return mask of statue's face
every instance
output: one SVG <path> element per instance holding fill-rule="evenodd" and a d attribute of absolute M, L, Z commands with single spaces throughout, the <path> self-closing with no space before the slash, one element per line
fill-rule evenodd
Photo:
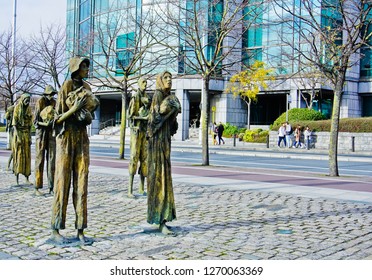
<path fill-rule="evenodd" d="M 52 100 L 54 96 L 54 93 L 46 95 L 45 95 L 48 100 Z"/>
<path fill-rule="evenodd" d="M 149 99 L 146 97 L 141 97 L 141 102 L 146 106 L 144 107 L 148 107 L 149 103 Z"/>
<path fill-rule="evenodd" d="M 26 106 L 28 106 L 30 102 L 30 97 L 27 97 L 23 99 L 23 104 Z"/>
<path fill-rule="evenodd" d="M 140 90 L 144 91 L 146 89 L 147 85 L 147 81 L 146 80 L 142 80 L 142 78 L 139 82 L 139 86 Z"/>
<path fill-rule="evenodd" d="M 78 74 L 81 78 L 87 78 L 88 76 L 89 68 L 86 62 L 82 62 L 79 67 Z"/>
<path fill-rule="evenodd" d="M 170 73 L 165 73 L 165 74 L 162 78 L 163 86 L 164 84 L 165 89 L 171 89 L 172 83 L 172 77 Z"/>

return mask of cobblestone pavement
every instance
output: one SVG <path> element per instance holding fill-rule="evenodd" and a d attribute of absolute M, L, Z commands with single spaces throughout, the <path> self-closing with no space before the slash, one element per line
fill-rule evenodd
<path fill-rule="evenodd" d="M 369 259 L 372 254 L 372 204 L 320 198 L 307 198 L 291 194 L 267 192 L 228 185 L 215 187 L 176 182 L 174 188 L 178 220 L 169 223 L 179 236 L 169 237 L 159 234 L 151 225 L 146 224 L 146 198 L 126 199 L 127 176 L 103 174 L 91 172 L 89 176 L 88 217 L 88 228 L 85 232 L 87 236 L 93 238 L 94 242 L 91 246 L 56 246 L 48 242 L 50 234 L 50 220 L 52 196 L 46 194 L 41 197 L 34 196 L 32 186 L 25 185 L 15 186 L 15 176 L 6 170 L 3 164 L 0 168 L 0 212 L 0 259 L 51 260 L 69 259 L 92 260 L 97 259 L 120 260 L 145 259 L 214 260 L 229 260 L 240 259 L 257 260 L 280 259 L 284 260 L 303 259 L 341 260 L 346 259 Z M 60 232 L 67 237 L 74 237 L 76 233 L 74 226 L 74 211 L 71 200 L 68 207 L 66 229 Z M 24 177 L 20 176 L 20 184 L 24 184 Z"/>

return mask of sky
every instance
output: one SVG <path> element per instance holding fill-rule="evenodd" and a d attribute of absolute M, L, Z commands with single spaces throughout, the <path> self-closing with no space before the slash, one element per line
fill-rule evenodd
<path fill-rule="evenodd" d="M 53 23 L 65 26 L 66 10 L 66 4 L 67 0 L 17 0 L 17 15 L 16 19 L 17 35 L 25 39 L 30 36 L 39 33 L 41 26 L 45 27 Z M 15 0 L 0 0 L 0 33 L 7 31 L 12 30 L 12 24 L 14 16 L 14 12 L 13 9 Z"/>

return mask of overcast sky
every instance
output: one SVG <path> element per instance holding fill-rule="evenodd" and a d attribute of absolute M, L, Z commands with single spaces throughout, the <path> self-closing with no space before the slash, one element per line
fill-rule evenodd
<path fill-rule="evenodd" d="M 40 30 L 40 26 L 46 26 L 55 23 L 65 26 L 66 10 L 66 0 L 17 0 L 17 15 L 16 19 L 17 35 L 26 38 L 34 34 L 38 34 Z M 12 25 L 14 13 L 13 9 L 14 5 L 14 0 L 0 0 L 0 33 L 12 29 Z"/>

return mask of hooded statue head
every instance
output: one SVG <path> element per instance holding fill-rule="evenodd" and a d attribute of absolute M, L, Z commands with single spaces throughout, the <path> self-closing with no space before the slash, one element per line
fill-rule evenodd
<path fill-rule="evenodd" d="M 90 61 L 88 58 L 84 57 L 79 57 L 78 56 L 70 58 L 69 65 L 69 70 L 71 74 L 71 77 L 75 76 L 74 75 L 79 69 L 81 63 L 84 62 L 86 63 L 89 68 L 90 62 Z"/>
<path fill-rule="evenodd" d="M 49 85 L 48 84 L 45 88 L 44 93 L 42 94 L 47 95 L 53 95 L 58 93 L 53 86 Z"/>
<path fill-rule="evenodd" d="M 171 90 L 171 88 L 168 88 L 168 86 L 164 84 L 164 78 L 166 74 L 170 75 L 171 78 L 172 76 L 172 75 L 169 71 L 165 71 L 163 72 L 157 76 L 156 83 L 156 89 L 163 91 L 165 93 L 169 93 Z"/>

